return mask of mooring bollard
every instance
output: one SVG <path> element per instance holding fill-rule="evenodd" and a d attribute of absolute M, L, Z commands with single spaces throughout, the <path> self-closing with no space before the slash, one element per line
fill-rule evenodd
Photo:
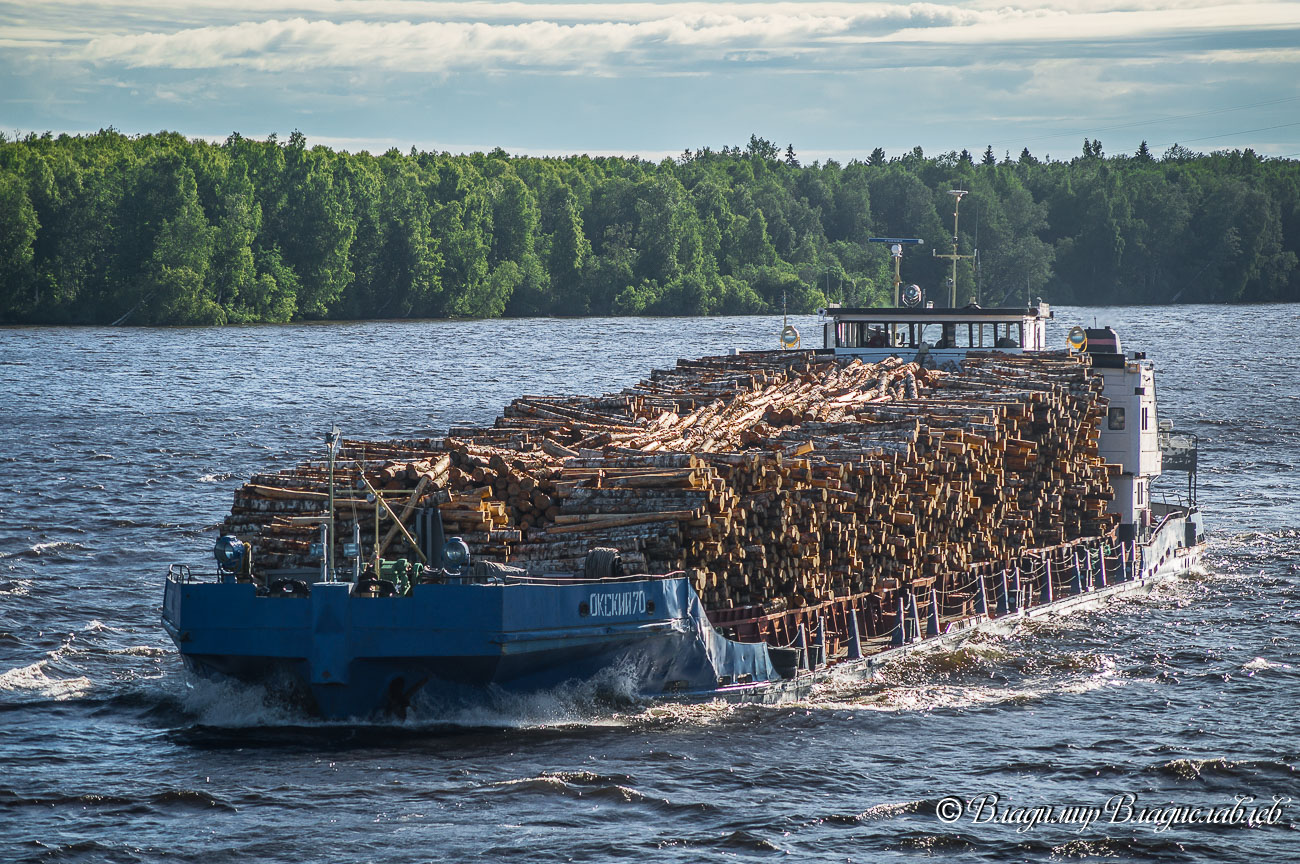
<path fill-rule="evenodd" d="M 915 592 L 909 589 L 908 594 L 908 599 L 910 607 L 909 621 L 910 625 L 909 642 L 919 641 L 921 637 L 921 629 L 918 604 L 916 599 Z"/>
<path fill-rule="evenodd" d="M 926 625 L 926 634 L 927 638 L 932 638 L 940 635 L 939 604 L 937 593 L 935 589 L 931 587 L 930 594 L 930 602 Z"/>
<path fill-rule="evenodd" d="M 848 650 L 847 657 L 848 660 L 858 660 L 862 659 L 861 639 L 857 615 L 857 611 L 850 608 L 849 615 L 849 625 L 850 629 Z"/>
<path fill-rule="evenodd" d="M 900 595 L 896 598 L 897 602 L 897 624 L 892 635 L 891 644 L 895 647 L 899 647 L 905 644 L 906 640 L 905 636 L 906 620 L 904 602 L 903 597 Z"/>

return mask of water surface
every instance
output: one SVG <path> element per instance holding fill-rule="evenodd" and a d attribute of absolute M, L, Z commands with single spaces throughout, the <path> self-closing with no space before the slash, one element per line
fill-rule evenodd
<path fill-rule="evenodd" d="M 999 794 L 1003 808 L 1104 804 L 1112 795 L 1136 794 L 1139 806 L 1269 804 L 1277 796 L 1300 798 L 1300 503 L 1300 385 L 1291 362 L 1300 306 L 1058 309 L 1051 336 L 1059 345 L 1073 323 L 1108 323 L 1156 360 L 1161 416 L 1200 436 L 1203 468 L 1199 492 L 1211 526 L 1210 575 L 1178 581 L 1120 607 L 982 639 L 960 652 L 893 666 L 881 682 L 825 687 L 809 703 L 778 708 L 641 706 L 583 686 L 479 709 L 436 705 L 402 723 L 368 727 L 314 723 L 266 703 L 256 691 L 209 685 L 190 687 L 157 618 L 168 563 L 207 563 L 215 527 L 243 479 L 324 453 L 322 435 L 335 422 L 350 436 L 429 435 L 452 424 L 488 422 L 519 394 L 611 392 L 680 357 L 776 345 L 779 318 L 391 322 L 172 330 L 0 328 L 0 861 L 372 861 L 857 860 L 1046 860 L 1291 861 L 1300 847 L 1300 804 L 1290 803 L 1276 826 L 1035 825 L 940 821 L 942 798 Z M 814 340 L 816 319 L 795 321 Z"/>

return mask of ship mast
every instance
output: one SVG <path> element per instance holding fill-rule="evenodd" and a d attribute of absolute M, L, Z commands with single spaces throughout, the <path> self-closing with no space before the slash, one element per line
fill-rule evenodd
<path fill-rule="evenodd" d="M 954 196 L 954 225 L 952 239 L 952 252 L 947 254 L 940 254 L 935 249 L 932 255 L 936 258 L 947 259 L 951 260 L 951 275 L 949 280 L 950 294 L 950 308 L 957 308 L 957 264 L 960 259 L 974 257 L 970 255 L 962 255 L 958 253 L 958 215 L 960 200 L 968 192 L 964 190 L 949 190 L 948 194 Z"/>

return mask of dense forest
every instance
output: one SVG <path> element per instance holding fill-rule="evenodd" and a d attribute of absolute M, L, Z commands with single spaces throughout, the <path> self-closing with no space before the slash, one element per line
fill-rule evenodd
<path fill-rule="evenodd" d="M 746 146 L 688 151 L 675 159 L 513 157 L 500 150 L 462 155 L 428 152 L 346 153 L 308 144 L 300 133 L 258 142 L 233 134 L 222 145 L 169 133 L 129 137 L 109 128 L 94 135 L 0 137 L 0 322 L 198 324 L 317 319 L 613 314 L 700 315 L 813 310 L 829 300 L 860 306 L 887 302 L 893 283 L 888 248 L 867 239 L 875 235 L 922 237 L 903 261 L 903 277 L 946 306 L 949 263 L 932 255 L 950 251 L 954 189 L 961 189 L 960 253 L 959 277 L 959 305 L 1021 303 L 1030 295 L 1061 303 L 1300 301 L 1300 161 L 1260 158 L 1249 150 L 1200 155 L 1176 146 L 1164 154 L 1107 155 L 1095 139 L 1070 161 L 953 152 L 930 158 L 919 148 L 891 159 L 879 148 L 865 161 L 801 164 L 795 151 L 754 136 Z"/>

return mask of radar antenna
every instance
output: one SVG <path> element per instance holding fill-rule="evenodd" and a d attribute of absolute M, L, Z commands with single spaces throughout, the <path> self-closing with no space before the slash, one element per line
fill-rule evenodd
<path fill-rule="evenodd" d="M 900 304 L 900 286 L 901 282 L 900 269 L 904 245 L 924 245 L 924 239 L 914 238 L 870 237 L 868 242 L 889 244 L 891 255 L 894 261 L 893 304 L 897 308 Z"/>

